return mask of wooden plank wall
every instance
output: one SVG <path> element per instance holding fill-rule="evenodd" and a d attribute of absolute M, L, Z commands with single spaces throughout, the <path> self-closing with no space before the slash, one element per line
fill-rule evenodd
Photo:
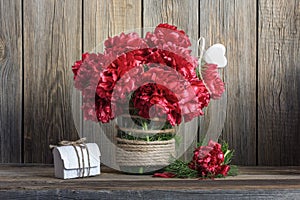
<path fill-rule="evenodd" d="M 218 42 L 224 44 L 227 48 L 227 53 L 228 65 L 226 69 L 223 73 L 223 79 L 226 83 L 227 97 L 227 112 L 226 120 L 222 135 L 222 139 L 229 142 L 233 146 L 236 151 L 235 161 L 243 165 L 256 165 L 256 33 L 256 5 L 255 1 L 215 0 L 210 1 L 206 0 L 200 0 L 200 31 L 200 35 L 207 39 L 208 46 Z M 208 12 L 202 12 L 206 10 Z"/>
<path fill-rule="evenodd" d="M 183 29 L 194 39 L 204 35 L 208 45 L 219 42 L 227 45 L 228 68 L 221 74 L 226 83 L 228 104 L 227 109 L 227 118 L 222 133 L 222 139 L 227 140 L 236 151 L 235 163 L 243 165 L 300 165 L 300 77 L 300 2 L 296 0 L 253 0 L 229 1 L 217 0 L 145 0 L 141 1 L 129 0 L 76 0 L 70 1 L 64 0 L 0 0 L 0 163 L 52 163 L 52 155 L 48 148 L 49 143 L 56 143 L 62 139 L 76 139 L 80 136 L 87 136 L 96 140 L 100 139 L 93 133 L 94 127 L 79 124 L 77 134 L 70 103 L 72 99 L 78 107 L 82 100 L 71 92 L 73 88 L 71 66 L 74 61 L 79 59 L 82 52 L 89 51 L 106 38 L 127 30 L 143 27 L 152 27 L 161 22 L 172 23 Z M 80 121 L 82 114 L 76 113 L 75 121 Z"/>
<path fill-rule="evenodd" d="M 259 17 L 260 15 L 258 34 L 259 34 L 258 55 L 258 136 L 258 164 L 263 165 L 299 165 L 300 163 L 300 63 L 300 0 L 291 0 L 287 1 L 281 0 L 274 2 L 270 0 L 259 0 Z"/>
<path fill-rule="evenodd" d="M 69 88 L 71 88 L 73 83 L 72 74 L 70 70 L 74 60 L 78 59 L 81 55 L 82 25 L 82 6 L 81 1 L 40 0 L 39 0 L 29 0 L 23 2 L 23 10 L 24 72 L 24 130 L 24 162 L 45 163 L 50 163 L 53 158 L 49 149 L 49 144 L 56 144 L 59 140 L 66 139 L 77 139 L 77 133 L 72 119 L 71 106 L 71 97 Z"/>
<path fill-rule="evenodd" d="M 22 10 L 21 1 L 11 1 L 1 0 L 0 3 L 0 163 L 13 162 L 17 163 L 22 162 L 22 107 L 23 109 L 22 100 L 22 83 L 23 79 L 22 74 L 23 73 L 22 66 L 22 18 L 21 20 Z"/>

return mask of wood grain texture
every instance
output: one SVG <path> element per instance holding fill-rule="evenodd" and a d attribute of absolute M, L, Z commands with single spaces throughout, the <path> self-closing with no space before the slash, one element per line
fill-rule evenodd
<path fill-rule="evenodd" d="M 24 162 L 45 163 L 52 163 L 52 154 L 49 148 L 48 144 L 57 144 L 58 141 L 65 139 L 69 140 L 79 138 L 74 125 L 71 109 L 71 88 L 73 88 L 71 67 L 75 60 L 78 59 L 81 53 L 81 19 L 82 13 L 80 0 L 71 1 L 51 0 L 29 0 L 24 2 L 24 87 L 24 136 L 25 149 Z"/>
<path fill-rule="evenodd" d="M 283 0 L 276 1 L 266 0 L 259 0 L 259 38 L 258 77 L 258 154 L 258 165 L 300 165 L 300 90 L 299 88 L 300 82 L 300 0 L 291 0 L 287 1 Z"/>
<path fill-rule="evenodd" d="M 167 0 L 163 1 L 157 0 L 144 0 L 143 9 L 144 7 L 143 18 L 143 24 L 145 28 L 150 27 L 154 27 L 161 23 L 167 23 L 172 24 L 183 30 L 188 34 L 190 38 L 194 40 L 194 41 L 198 39 L 198 1 L 194 0 Z"/>
<path fill-rule="evenodd" d="M 94 51 L 99 52 L 103 52 L 103 42 L 109 37 L 111 37 L 127 31 L 137 29 L 139 34 L 142 22 L 141 12 L 142 13 L 141 1 L 131 0 L 116 0 L 112 1 L 92 0 L 84 0 L 83 3 L 84 8 L 83 15 L 84 19 L 83 28 L 83 36 L 84 52 L 89 52 Z M 102 155 L 101 162 L 108 166 L 119 169 L 115 157 L 115 148 L 116 140 L 115 142 L 116 131 L 114 123 L 112 122 L 108 124 L 98 124 L 88 121 L 83 121 L 83 130 L 81 135 L 87 137 L 88 141 L 95 142 L 99 145 Z"/>
<path fill-rule="evenodd" d="M 167 0 L 163 1 L 159 0 L 144 0 L 143 24 L 146 28 L 150 27 L 154 27 L 161 23 L 167 23 L 172 24 L 178 27 L 178 29 L 184 30 L 189 36 L 195 45 L 195 42 L 198 38 L 198 1 L 194 0 Z M 186 152 L 183 156 L 183 160 L 189 161 L 191 158 L 193 149 L 196 145 L 197 139 L 197 130 L 198 132 L 197 123 L 197 119 L 190 122 L 182 125 L 181 130 L 184 131 L 182 141 L 183 143 L 187 143 L 190 139 L 195 140 L 191 146 Z M 192 49 L 195 53 L 196 48 L 193 45 Z"/>
<path fill-rule="evenodd" d="M 243 0 L 239 1 L 231 0 L 226 1 L 218 0 L 206 1 L 208 0 L 200 0 L 200 35 L 206 38 L 207 43 L 207 47 L 215 43 L 223 43 L 227 49 L 226 55 L 228 60 L 228 65 L 222 72 L 223 79 L 226 85 L 227 99 L 227 115 L 222 135 L 222 139 L 229 142 L 229 144 L 235 151 L 234 163 L 242 165 L 256 165 L 256 1 Z"/>
<path fill-rule="evenodd" d="M 211 180 L 187 179 L 173 178 L 169 179 L 163 178 L 154 178 L 150 175 L 132 175 L 116 173 L 103 173 L 99 176 L 80 179 L 63 180 L 54 178 L 54 171 L 53 167 L 41 167 L 37 166 L 33 167 L 21 166 L 17 167 L 5 166 L 0 166 L 0 194 L 3 199 L 77 199 L 177 199 L 268 199 L 299 199 L 300 191 L 300 167 L 239 167 L 240 173 L 238 176 Z"/>
<path fill-rule="evenodd" d="M 19 163 L 22 159 L 22 134 L 21 130 L 22 116 L 22 37 L 21 0 L 16 0 L 8 1 L 4 0 L 0 0 L 0 163 Z"/>
<path fill-rule="evenodd" d="M 138 191 L 136 190 L 100 190 L 96 191 L 82 190 L 77 191 L 66 189 L 62 189 L 60 188 L 55 190 L 30 190 L 26 191 L 22 190 L 0 191 L 0 195 L 5 199 L 46 199 L 72 199 L 76 198 L 84 200 L 85 199 L 128 199 L 132 200 L 147 199 L 160 199 L 164 200 L 175 199 L 179 199 L 192 200 L 201 198 L 202 199 L 211 199 L 218 200 L 231 199 L 248 200 L 265 199 L 269 200 L 278 199 L 282 200 L 289 199 L 293 199 L 297 200 L 300 194 L 300 190 L 296 189 L 292 189 L 256 190 L 223 190 L 223 189 L 215 191 L 209 190 L 184 190 L 170 191 L 153 190 L 149 191 L 143 190 Z"/>

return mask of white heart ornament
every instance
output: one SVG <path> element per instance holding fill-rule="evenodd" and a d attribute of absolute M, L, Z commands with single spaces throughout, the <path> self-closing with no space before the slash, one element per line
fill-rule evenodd
<path fill-rule="evenodd" d="M 226 66 L 227 64 L 227 60 L 225 56 L 226 50 L 225 46 L 221 44 L 214 44 L 214 45 L 207 49 L 205 53 L 204 54 L 203 59 L 204 59 L 206 63 L 214 64 L 218 65 L 218 68 L 222 68 Z"/>

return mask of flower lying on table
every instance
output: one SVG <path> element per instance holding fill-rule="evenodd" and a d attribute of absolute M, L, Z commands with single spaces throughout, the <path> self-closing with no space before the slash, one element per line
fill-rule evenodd
<path fill-rule="evenodd" d="M 224 142 L 222 145 L 211 140 L 210 139 L 207 146 L 200 146 L 194 150 L 192 161 L 186 162 L 180 160 L 176 160 L 170 165 L 164 169 L 164 172 L 160 173 L 156 173 L 153 175 L 154 177 L 171 178 L 177 177 L 178 178 L 219 178 L 227 176 L 233 176 L 237 174 L 237 167 L 233 165 L 229 165 L 233 156 L 233 150 L 228 150 L 228 144 Z"/>

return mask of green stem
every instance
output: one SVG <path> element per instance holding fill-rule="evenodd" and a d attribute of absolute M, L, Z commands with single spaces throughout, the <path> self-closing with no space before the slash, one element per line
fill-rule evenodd
<path fill-rule="evenodd" d="M 142 122 L 143 131 L 144 130 L 148 130 L 148 125 L 146 121 Z"/>

